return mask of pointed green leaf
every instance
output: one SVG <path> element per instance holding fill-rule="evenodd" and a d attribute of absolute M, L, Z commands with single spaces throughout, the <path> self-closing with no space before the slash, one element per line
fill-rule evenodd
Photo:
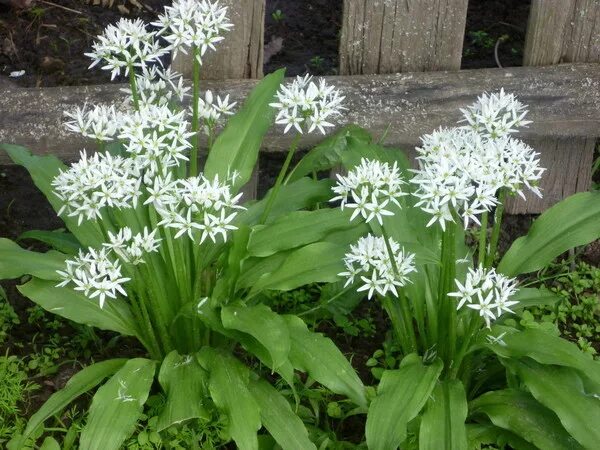
<path fill-rule="evenodd" d="M 463 384 L 457 380 L 449 380 L 437 384 L 430 399 L 427 403 L 425 411 L 422 417 L 419 433 L 419 450 L 467 450 L 467 439 L 465 423 L 468 411 L 467 401 Z"/>
<path fill-rule="evenodd" d="M 543 365 L 539 364 L 531 359 L 525 358 L 519 361 L 512 359 L 500 360 L 503 364 L 516 373 L 527 387 L 535 399 L 555 413 L 564 427 L 584 448 L 595 449 L 600 441 L 600 395 L 599 391 L 591 392 L 587 391 L 582 380 L 574 369 L 566 367 Z"/>
<path fill-rule="evenodd" d="M 106 378 L 112 375 L 120 369 L 126 363 L 127 359 L 113 359 L 93 364 L 84 368 L 71 377 L 64 388 L 52 394 L 36 413 L 31 416 L 23 435 L 17 448 L 21 448 L 27 438 L 31 436 L 33 432 L 49 418 L 59 413 L 71 402 L 81 395 L 91 390 Z"/>
<path fill-rule="evenodd" d="M 286 213 L 303 209 L 310 207 L 320 202 L 328 202 L 332 197 L 332 193 L 331 188 L 333 184 L 332 180 L 314 180 L 310 178 L 302 178 L 296 182 L 281 186 L 280 190 L 273 204 L 267 223 L 270 223 Z M 263 199 L 257 202 L 247 205 L 247 210 L 240 212 L 236 218 L 236 222 L 246 224 L 251 226 L 257 224 L 266 206 L 268 198 L 273 189 L 270 189 Z"/>
<path fill-rule="evenodd" d="M 359 142 L 369 143 L 372 140 L 370 134 L 365 130 L 355 125 L 350 125 L 345 127 L 333 135 L 328 137 L 310 151 L 301 159 L 288 176 L 287 182 L 294 182 L 307 175 L 311 175 L 313 171 L 318 172 L 328 170 L 336 166 L 341 165 L 344 153 L 348 150 L 348 140 L 350 137 Z"/>
<path fill-rule="evenodd" d="M 16 145 L 4 144 L 0 144 L 0 150 L 5 150 L 14 163 L 23 166 L 29 173 L 38 189 L 44 194 L 55 211 L 59 211 L 63 205 L 62 201 L 53 193 L 51 183 L 61 170 L 66 170 L 67 166 L 54 156 L 40 156 L 32 155 L 30 151 L 24 147 Z M 77 218 L 66 216 L 62 218 L 68 228 L 83 246 L 96 246 L 102 243 L 103 239 L 101 234 L 91 222 L 85 222 L 80 225 L 77 224 Z"/>
<path fill-rule="evenodd" d="M 287 400 L 274 388 L 270 384 L 263 380 L 254 380 L 250 382 L 249 388 L 260 409 L 261 420 L 264 426 L 275 439 L 283 450 L 316 450 L 316 446 L 312 443 L 308 437 L 308 432 L 302 421 L 293 411 Z"/>
<path fill-rule="evenodd" d="M 50 437 L 46 437 L 43 442 L 40 448 L 40 450 L 61 450 L 61 448 L 59 444 L 54 438 Z"/>
<path fill-rule="evenodd" d="M 251 294 L 257 293 L 263 290 L 289 290 L 312 283 L 322 282 L 324 283 L 338 281 L 338 273 L 342 272 L 344 268 L 342 260 L 347 250 L 345 246 L 324 242 L 318 242 L 301 248 L 290 253 L 281 266 L 268 275 L 261 278 L 253 285 Z"/>
<path fill-rule="evenodd" d="M 497 355 L 506 358 L 518 358 L 528 357 L 542 364 L 570 367 L 579 371 L 582 376 L 588 378 L 600 387 L 600 361 L 594 360 L 592 356 L 581 351 L 576 344 L 559 337 L 537 329 L 528 329 L 514 333 L 507 334 L 501 338 L 503 343 L 488 345 Z"/>
<path fill-rule="evenodd" d="M 543 288 L 521 288 L 512 296 L 511 300 L 515 300 L 519 302 L 513 309 L 518 310 L 535 306 L 548 306 L 553 305 L 560 301 L 560 297 L 546 288 L 542 287 Z"/>
<path fill-rule="evenodd" d="M 337 209 L 324 209 L 313 211 L 297 211 L 282 217 L 267 225 L 257 226 L 252 231 L 248 245 L 248 251 L 251 256 L 266 257 L 278 252 L 300 247 L 321 240 L 329 234 L 335 231 L 356 227 L 350 221 L 350 211 L 343 211 Z"/>
<path fill-rule="evenodd" d="M 87 420 L 80 437 L 80 445 L 82 449 L 91 450 L 119 450 L 124 441 L 135 431 L 136 424 L 142 414 L 144 405 L 147 399 L 153 382 L 156 365 L 154 361 L 141 358 L 129 359 L 122 368 L 112 376 L 110 380 L 97 391 L 92 400 Z"/>
<path fill-rule="evenodd" d="M 129 306 L 122 299 L 108 299 L 101 310 L 97 301 L 89 299 L 82 294 L 68 287 L 55 287 L 56 282 L 43 280 L 34 278 L 27 283 L 18 287 L 19 292 L 49 312 L 73 321 L 101 329 L 114 331 L 124 335 L 136 336 L 137 328 Z"/>
<path fill-rule="evenodd" d="M 472 415 L 485 414 L 491 421 L 496 426 L 510 431 L 539 448 L 551 450 L 583 449 L 565 430 L 556 415 L 533 398 L 529 393 L 514 389 L 505 389 L 505 390 L 489 392 L 472 401 L 470 405 Z"/>
<path fill-rule="evenodd" d="M 33 230 L 22 233 L 17 240 L 29 239 L 33 239 L 47 244 L 59 251 L 71 255 L 75 255 L 79 250 L 82 247 L 73 234 L 63 231 L 54 231 Z"/>
<path fill-rule="evenodd" d="M 345 395 L 361 407 L 367 407 L 364 385 L 349 362 L 331 340 L 318 333 L 311 332 L 300 318 L 291 315 L 283 316 L 288 324 L 291 340 L 291 348 L 289 356 L 293 366 L 302 371 L 306 372 L 315 380 L 337 394 Z"/>
<path fill-rule="evenodd" d="M 208 421 L 211 415 L 205 404 L 208 397 L 208 374 L 200 365 L 195 357 L 191 355 L 181 355 L 176 351 L 171 351 L 163 361 L 159 373 L 158 380 L 167 397 L 165 405 L 158 418 L 157 428 L 159 432 L 175 424 L 179 424 L 188 420 L 198 418 Z"/>
<path fill-rule="evenodd" d="M 377 390 L 377 397 L 372 401 L 367 415 L 366 434 L 368 448 L 374 450 L 396 450 L 407 437 L 407 424 L 417 416 L 429 399 L 443 367 L 442 361 L 437 360 L 431 365 L 425 366 L 417 355 L 411 354 L 404 358 L 399 370 L 388 370 L 384 372 Z"/>
<path fill-rule="evenodd" d="M 229 121 L 226 127 L 213 144 L 205 166 L 205 175 L 210 179 L 217 175 L 222 181 L 235 170 L 240 174 L 231 190 L 237 191 L 249 180 L 257 160 L 262 141 L 273 121 L 275 110 L 270 106 L 283 79 L 286 70 L 282 69 L 266 76 L 254 89 L 241 108 Z"/>
<path fill-rule="evenodd" d="M 290 349 L 290 338 L 287 325 L 283 317 L 275 313 L 265 305 L 257 305 L 253 306 L 226 306 L 221 309 L 221 317 L 223 326 L 228 329 L 237 330 L 250 335 L 256 339 L 263 347 L 267 349 L 271 357 L 272 363 L 271 368 L 277 369 L 285 364 L 288 360 L 288 356 Z"/>
<path fill-rule="evenodd" d="M 65 270 L 65 265 L 66 255 L 55 251 L 50 251 L 46 253 L 35 252 L 24 249 L 9 239 L 0 238 L 0 279 L 13 279 L 18 278 L 24 275 L 31 275 L 46 280 L 59 280 L 62 278 L 57 274 L 57 270 Z"/>
<path fill-rule="evenodd" d="M 204 347 L 198 356 L 203 367 L 210 371 L 209 380 L 209 389 L 215 405 L 229 417 L 228 429 L 230 434 L 235 441 L 240 450 L 258 450 L 257 432 L 261 427 L 260 408 L 248 388 L 249 378 L 250 373 L 246 366 L 230 355 L 220 352 L 208 347 Z"/>
<path fill-rule="evenodd" d="M 561 254 L 572 248 L 586 244 L 600 238 L 600 192 L 585 192 L 576 194 L 562 201 L 546 211 L 533 223 L 527 235 L 516 240 L 512 245 L 499 263 L 498 271 L 509 276 L 514 276 L 535 271 L 542 268 L 552 261 Z"/>

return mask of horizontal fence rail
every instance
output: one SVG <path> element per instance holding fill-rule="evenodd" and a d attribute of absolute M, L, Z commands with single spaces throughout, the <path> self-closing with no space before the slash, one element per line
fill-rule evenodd
<path fill-rule="evenodd" d="M 419 142 L 421 136 L 441 126 L 453 126 L 460 118 L 459 109 L 471 103 L 483 92 L 503 88 L 515 94 L 530 107 L 530 119 L 534 122 L 519 135 L 535 147 L 541 146 L 543 163 L 550 169 L 545 177 L 543 187 L 548 193 L 543 204 L 533 203 L 536 209 L 553 204 L 588 183 L 590 162 L 581 154 L 569 154 L 548 143 L 548 139 L 559 139 L 565 143 L 587 142 L 586 150 L 600 134 L 600 72 L 598 64 L 570 64 L 537 68 L 529 67 L 475 70 L 452 72 L 429 72 L 408 74 L 329 77 L 329 81 L 341 89 L 346 97 L 347 112 L 339 121 L 339 126 L 352 122 L 368 129 L 378 138 L 389 128 L 384 144 L 411 151 Z M 0 97 L 0 142 L 10 142 L 28 146 L 37 154 L 54 154 L 64 160 L 74 160 L 82 148 L 94 149 L 94 142 L 68 132 L 61 126 L 64 111 L 87 102 L 110 104 L 119 101 L 122 97 L 119 84 L 81 87 L 63 87 L 39 89 L 7 88 Z M 222 94 L 230 94 L 234 101 L 242 101 L 257 82 L 253 80 L 230 80 L 226 81 L 206 81 L 204 86 Z M 265 139 L 264 151 L 275 152 L 287 149 L 292 136 L 283 134 L 280 127 L 274 126 Z M 322 139 L 321 135 L 306 135 L 301 146 L 310 147 Z M 0 164 L 10 163 L 5 154 L 0 153 Z M 561 186 L 561 179 L 571 180 L 571 186 Z M 530 207 L 518 212 L 532 212 Z M 572 162 L 565 164 L 565 158 Z"/>

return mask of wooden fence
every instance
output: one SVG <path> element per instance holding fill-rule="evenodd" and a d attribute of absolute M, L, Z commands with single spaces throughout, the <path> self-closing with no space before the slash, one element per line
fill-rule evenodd
<path fill-rule="evenodd" d="M 535 122 L 520 135 L 542 154 L 542 165 L 549 169 L 543 180 L 544 199 L 528 198 L 527 202 L 515 201 L 508 206 L 511 213 L 538 213 L 567 196 L 590 187 L 594 149 L 600 130 L 600 0 L 532 0 L 524 57 L 525 67 L 460 71 L 468 0 L 345 0 L 340 43 L 340 77 L 332 77 L 331 82 L 339 86 L 348 98 L 349 112 L 342 122 L 353 122 L 365 127 L 380 137 L 391 124 L 386 141 L 388 145 L 412 151 L 422 135 L 442 125 L 451 126 L 458 118 L 458 108 L 471 103 L 479 93 L 505 88 L 530 106 L 530 118 Z M 111 102 L 118 97 L 118 88 L 113 85 L 70 88 L 25 89 L 5 88 L 0 100 L 0 141 L 22 143 L 38 153 L 55 153 L 66 160 L 73 159 L 86 142 L 66 133 L 60 126 L 63 110 L 85 102 Z M 230 6 L 230 16 L 236 27 L 218 51 L 202 68 L 207 87 L 228 94 L 237 100 L 242 99 L 255 83 L 252 79 L 262 77 L 265 0 L 220 0 Z M 289 138 L 273 131 L 267 136 L 264 151 L 281 151 L 287 148 Z M 189 71 L 188 60 L 177 59 L 173 65 L 185 74 Z M 307 137 L 304 146 L 316 143 L 315 137 Z M 0 163 L 7 163 L 6 157 L 0 153 Z"/>

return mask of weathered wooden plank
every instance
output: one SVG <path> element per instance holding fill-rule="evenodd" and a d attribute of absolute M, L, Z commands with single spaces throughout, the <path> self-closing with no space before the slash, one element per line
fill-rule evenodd
<path fill-rule="evenodd" d="M 546 65 L 567 62 L 600 62 L 600 1 L 596 0 L 532 0 L 530 16 L 528 25 L 524 55 L 524 64 L 534 66 Z"/>
<path fill-rule="evenodd" d="M 253 78 L 262 78 L 263 72 L 264 26 L 265 14 L 265 0 L 221 0 L 221 4 L 229 8 L 228 17 L 235 27 L 225 35 L 225 40 L 218 44 L 218 52 L 206 52 L 200 74 L 203 79 L 215 80 Z M 179 53 L 173 63 L 173 69 L 190 78 L 192 70 L 191 56 Z"/>
<path fill-rule="evenodd" d="M 525 138 L 565 137 L 591 137 L 600 135 L 600 64 L 571 64 L 539 68 L 523 67 L 513 68 L 366 76 L 352 76 L 328 77 L 327 81 L 337 86 L 346 96 L 345 104 L 348 109 L 338 124 L 355 123 L 368 129 L 377 136 L 381 136 L 391 123 L 386 144 L 408 148 L 419 142 L 419 137 L 441 126 L 450 126 L 460 118 L 459 108 L 472 103 L 481 92 L 504 89 L 517 95 L 521 101 L 529 105 L 532 124 L 521 133 Z M 10 142 L 29 146 L 38 154 L 53 153 L 66 160 L 72 159 L 85 144 L 93 148 L 93 143 L 68 132 L 61 126 L 64 111 L 84 104 L 110 104 L 121 100 L 120 85 L 102 85 L 98 86 L 41 88 L 4 88 L 0 99 L 0 142 Z M 230 94 L 234 101 L 242 101 L 258 81 L 252 80 L 230 80 L 226 81 L 206 81 L 203 86 L 223 94 Z M 291 134 L 283 135 L 280 127 L 274 127 L 265 138 L 265 151 L 280 151 L 288 148 L 292 138 Z M 303 136 L 302 146 L 310 146 L 323 139 L 320 135 Z M 7 157 L 0 152 L 0 163 L 8 163 Z"/>
<path fill-rule="evenodd" d="M 592 177 L 591 171 L 596 140 L 595 138 L 549 138 L 547 139 L 531 139 L 527 142 L 540 153 L 541 166 L 548 170 L 543 174 L 542 187 L 543 199 L 531 194 L 526 195 L 527 200 L 523 201 L 520 197 L 510 198 L 507 204 L 507 211 L 513 214 L 533 214 L 541 212 L 565 198 L 578 192 L 589 190 Z"/>
<path fill-rule="evenodd" d="M 537 66 L 570 62 L 600 62 L 600 0 L 532 0 L 526 43 L 524 65 Z M 544 197 L 542 201 L 533 195 L 527 195 L 527 201 L 513 198 L 507 206 L 507 211 L 511 213 L 533 213 L 538 212 L 577 192 L 588 190 L 591 184 L 591 170 L 597 133 L 580 139 L 544 139 L 532 142 L 533 146 L 542 153 L 542 165 L 549 169 L 544 177 Z"/>
<path fill-rule="evenodd" d="M 456 70 L 460 68 L 465 29 L 468 0 L 345 0 L 340 45 L 340 73 L 346 75 L 447 70 Z"/>

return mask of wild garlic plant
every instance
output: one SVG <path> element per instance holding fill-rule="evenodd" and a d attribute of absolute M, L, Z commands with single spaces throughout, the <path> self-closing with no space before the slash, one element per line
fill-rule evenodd
<path fill-rule="evenodd" d="M 218 0 L 177 0 L 151 25 L 125 19 L 108 27 L 93 46 L 92 65 L 129 79 L 123 102 L 113 105 L 87 105 L 66 113 L 66 129 L 90 138 L 90 151 L 82 150 L 78 161 L 68 167 L 55 158 L 34 156 L 21 146 L 1 145 L 16 163 L 24 165 L 64 222 L 69 232 L 36 232 L 37 238 L 56 249 L 43 254 L 29 251 L 4 238 L 0 243 L 0 270 L 0 278 L 32 277 L 19 288 L 22 294 L 49 311 L 75 321 L 137 338 L 148 353 L 132 359 L 118 358 L 95 363 L 76 374 L 64 389 L 54 394 L 31 419 L 23 435 L 15 438 L 17 449 L 42 424 L 78 396 L 97 386 L 80 440 L 81 449 L 117 450 L 133 431 L 156 378 L 167 403 L 158 420 L 159 432 L 187 421 L 198 433 L 218 420 L 225 420 L 224 443 L 232 439 L 240 449 L 258 449 L 258 433 L 270 433 L 283 448 L 303 450 L 315 448 L 303 423 L 285 397 L 262 376 L 261 366 L 294 389 L 296 371 L 306 372 L 313 379 L 366 410 L 367 404 L 363 384 L 350 364 L 330 340 L 309 330 L 300 317 L 277 314 L 261 303 L 265 290 L 290 290 L 311 283 L 336 281 L 344 248 L 358 236 L 346 213 L 336 208 L 314 208 L 328 198 L 331 182 L 304 176 L 319 169 L 309 158 L 287 174 L 298 141 L 296 137 L 275 185 L 263 200 L 247 202 L 240 190 L 251 177 L 263 138 L 275 119 L 294 118 L 295 128 L 303 133 L 324 132 L 341 110 L 343 97 L 332 85 L 305 76 L 282 88 L 283 70 L 265 77 L 234 115 L 235 102 L 207 91 L 201 94 L 199 71 L 206 52 L 213 51 L 232 26 Z M 161 62 L 164 55 L 180 52 L 193 57 L 194 73 L 191 87 Z M 197 165 L 202 133 L 207 136 L 207 159 L 201 171 Z M 221 133 L 217 133 L 225 118 L 230 118 Z M 191 92 L 191 109 L 184 106 Z"/>
<path fill-rule="evenodd" d="M 598 239 L 600 228 L 588 221 L 600 218 L 600 200 L 597 193 L 580 193 L 554 206 L 536 221 L 527 236 L 517 240 L 494 268 L 505 202 L 510 195 L 524 197 L 525 190 L 541 197 L 539 182 L 544 171 L 540 166 L 539 154 L 513 135 L 526 124 L 527 108 L 509 93 L 483 94 L 473 105 L 463 110 L 462 126 L 438 130 L 424 137 L 417 151 L 417 168 L 412 170 L 403 154 L 386 152 L 368 142 L 353 144 L 374 156 L 350 159 L 347 175 L 339 175 L 331 201 L 344 210 L 353 211 L 349 219 L 365 230 L 365 234 L 349 247 L 343 259 L 345 269 L 338 274 L 346 281 L 344 290 L 358 290 L 371 300 L 378 299 L 390 317 L 394 338 L 403 355 L 399 367 L 384 371 L 374 400 L 370 404 L 367 419 L 366 436 L 369 449 L 386 450 L 411 447 L 417 441 L 420 449 L 466 449 L 499 442 L 508 443 L 514 448 L 592 448 L 597 434 L 591 418 L 575 426 L 578 408 L 589 407 L 595 416 L 600 413 L 600 364 L 584 356 L 575 345 L 518 320 L 522 307 L 555 302 L 557 298 L 545 290 L 520 286 L 517 275 L 540 269 L 571 247 Z M 476 252 L 466 247 L 464 230 L 473 225 L 481 227 Z M 571 385 L 568 407 L 555 399 L 565 383 Z M 540 434 L 512 419 L 524 415 L 539 425 Z M 492 235 L 488 241 L 488 219 L 493 214 Z"/>

